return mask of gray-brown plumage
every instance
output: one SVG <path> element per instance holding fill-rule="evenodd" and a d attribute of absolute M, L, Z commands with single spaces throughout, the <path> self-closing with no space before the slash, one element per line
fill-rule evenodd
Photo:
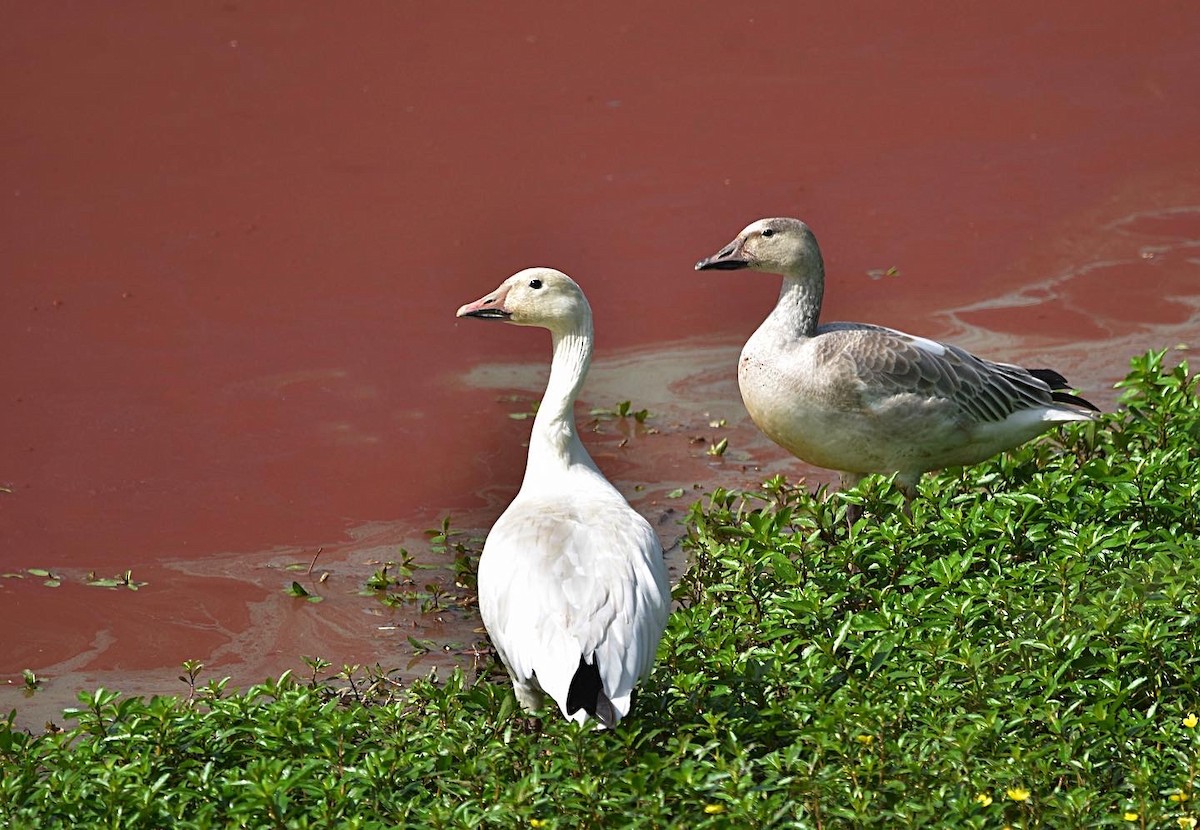
<path fill-rule="evenodd" d="M 697 263 L 696 270 L 749 269 L 782 275 L 783 284 L 777 305 L 744 347 L 739 363 L 739 387 L 752 420 L 769 438 L 810 464 L 840 471 L 844 488 L 852 486 L 868 473 L 893 474 L 910 500 L 920 475 L 932 469 L 973 464 L 1031 439 L 1061 422 L 1089 420 L 1097 410 L 1092 404 L 1065 391 L 1068 383 L 1057 372 L 986 361 L 960 348 L 875 325 L 843 322 L 818 325 L 824 285 L 824 267 L 817 241 L 809 228 L 797 219 L 775 218 L 753 222 L 720 252 Z"/>

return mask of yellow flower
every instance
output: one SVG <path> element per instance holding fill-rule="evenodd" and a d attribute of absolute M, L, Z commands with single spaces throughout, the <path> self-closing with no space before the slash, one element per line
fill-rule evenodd
<path fill-rule="evenodd" d="M 980 793 L 975 796 L 974 800 L 984 807 L 990 806 L 993 802 L 991 795 L 987 793 Z"/>
<path fill-rule="evenodd" d="M 1169 795 L 1169 799 L 1173 802 L 1182 803 L 1188 801 L 1190 798 L 1189 794 L 1183 792 L 1180 792 Z"/>
<path fill-rule="evenodd" d="M 1195 713 L 1190 713 L 1182 720 L 1182 724 L 1187 728 L 1195 728 L 1200 722 L 1200 720 Z"/>
<path fill-rule="evenodd" d="M 1138 821 L 1139 817 L 1138 813 L 1130 811 L 1126 811 L 1123 815 L 1123 820 L 1127 822 L 1133 822 Z"/>
<path fill-rule="evenodd" d="M 724 805 L 714 803 L 705 805 L 704 810 L 705 814 L 719 814 L 725 811 Z"/>
<path fill-rule="evenodd" d="M 856 739 L 859 743 L 869 747 L 873 743 L 874 739 L 874 735 L 865 734 L 861 734 L 856 737 Z"/>
<path fill-rule="evenodd" d="M 1006 792 L 1009 798 L 1014 801 L 1021 802 L 1027 801 L 1031 794 L 1029 789 L 1018 786 L 1007 789 Z"/>
<path fill-rule="evenodd" d="M 1182 816 L 1177 819 L 1179 826 L 1185 830 L 1193 830 L 1197 824 L 1197 819 L 1189 816 Z"/>
<path fill-rule="evenodd" d="M 536 819 L 530 819 L 530 826 L 534 828 L 539 828 L 547 826 L 548 822 L 546 820 Z"/>

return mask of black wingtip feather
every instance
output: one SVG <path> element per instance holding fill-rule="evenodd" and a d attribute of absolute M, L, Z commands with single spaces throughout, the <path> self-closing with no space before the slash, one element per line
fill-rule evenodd
<path fill-rule="evenodd" d="M 1047 384 L 1051 388 L 1052 398 L 1055 402 L 1084 408 L 1093 411 L 1098 412 L 1102 411 L 1088 400 L 1065 391 L 1071 388 L 1069 383 L 1064 376 L 1052 369 L 1041 368 L 1037 369 L 1026 369 L 1031 375 Z"/>
<path fill-rule="evenodd" d="M 578 667 L 571 681 L 567 694 L 566 707 L 568 717 L 581 709 L 607 727 L 612 728 L 617 723 L 617 715 L 614 707 L 604 691 L 599 671 L 598 661 L 594 664 L 588 664 L 581 654 Z"/>
<path fill-rule="evenodd" d="M 1026 369 L 1030 374 L 1049 385 L 1052 390 L 1066 389 L 1070 388 L 1069 384 L 1063 375 L 1052 369 L 1040 368 L 1036 369 Z"/>
<path fill-rule="evenodd" d="M 1052 391 L 1052 399 L 1056 402 L 1075 406 L 1087 409 L 1096 412 L 1102 411 L 1089 401 L 1081 397 L 1059 390 Z"/>

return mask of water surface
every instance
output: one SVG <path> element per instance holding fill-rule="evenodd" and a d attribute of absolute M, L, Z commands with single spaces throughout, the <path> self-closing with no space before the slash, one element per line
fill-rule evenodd
<path fill-rule="evenodd" d="M 0 705 L 35 726 L 83 689 L 102 684 L 141 694 L 180 690 L 178 664 L 191 658 L 242 686 L 300 665 L 299 655 L 424 670 L 458 660 L 479 636 L 471 615 L 387 609 L 357 590 L 400 546 L 431 563 L 424 532 L 449 514 L 456 526 L 481 534 L 517 490 L 529 422 L 508 418 L 538 397 L 550 346 L 544 333 L 454 319 L 454 309 L 529 264 L 559 266 L 584 284 L 596 313 L 599 355 L 579 412 L 629 399 L 653 412 L 646 429 L 607 419 L 585 437 L 599 463 L 672 544 L 690 497 L 714 486 L 751 486 L 771 471 L 828 479 L 788 459 L 747 425 L 732 376 L 738 347 L 772 305 L 778 284 L 763 275 L 693 273 L 690 266 L 759 215 L 800 215 L 817 230 L 829 271 L 826 318 L 869 320 L 959 342 L 990 357 L 1059 367 L 1093 399 L 1108 406 L 1131 353 L 1196 339 L 1200 245 L 1200 26 L 1187 6 L 1100 4 L 890 7 L 859 3 L 806 10 L 785 4 L 740 11 L 719 3 L 612 4 L 567 10 L 520 2 L 482 16 L 460 6 L 167 5 L 135 1 L 117 6 L 34 4 L 11 10 L 0 43 L 8 94 L 0 119 L 0 328 L 0 435 L 0 571 L 26 575 L 0 579 Z M 83 586 L 86 576 L 125 573 L 146 584 L 137 592 Z M 282 593 L 297 573 L 327 600 L 315 605 Z M 19 696 L 21 670 L 47 678 L 32 700 Z M 408 636 L 449 646 L 413 661 Z M 50 569 L 64 584 L 47 588 L 26 569 Z M 704 451 L 722 436 L 732 448 L 722 461 Z M 323 550 L 311 575 L 286 570 Z"/>

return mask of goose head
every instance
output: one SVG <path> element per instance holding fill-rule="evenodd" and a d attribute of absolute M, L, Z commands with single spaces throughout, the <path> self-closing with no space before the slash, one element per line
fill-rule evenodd
<path fill-rule="evenodd" d="M 814 268 L 823 269 L 820 251 L 813 233 L 802 221 L 791 218 L 766 218 L 755 221 L 742 230 L 734 240 L 715 254 L 696 263 L 695 270 L 730 270 L 747 269 L 775 274 L 801 276 L 811 272 Z"/>
<path fill-rule="evenodd" d="M 518 325 L 542 327 L 556 332 L 576 328 L 590 320 L 591 310 L 581 288 L 566 274 L 551 268 L 536 267 L 523 270 L 509 277 L 496 289 L 476 301 L 460 306 L 455 316 L 500 320 Z"/>

